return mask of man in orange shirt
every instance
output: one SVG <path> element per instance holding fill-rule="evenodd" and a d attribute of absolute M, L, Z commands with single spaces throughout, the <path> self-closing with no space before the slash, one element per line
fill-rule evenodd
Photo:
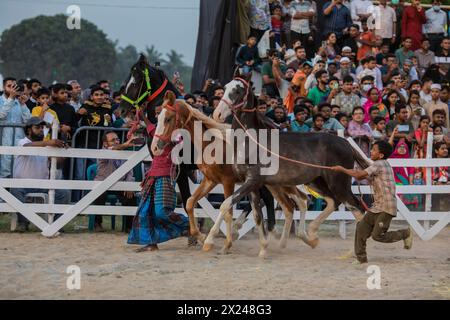
<path fill-rule="evenodd" d="M 312 68 L 311 63 L 307 61 L 302 64 L 301 68 L 296 71 L 289 87 L 288 92 L 284 100 L 284 104 L 287 109 L 287 113 L 292 113 L 294 109 L 295 99 L 299 97 L 306 97 L 307 93 L 305 88 L 305 84 L 307 77 L 311 74 Z"/>
<path fill-rule="evenodd" d="M 372 54 L 372 48 L 376 46 L 376 39 L 374 33 L 368 29 L 367 20 L 368 19 L 362 19 L 361 22 L 362 27 L 363 31 L 360 35 L 356 40 L 362 46 L 359 46 L 357 54 L 357 60 L 359 61 L 366 57 L 368 54 Z"/>

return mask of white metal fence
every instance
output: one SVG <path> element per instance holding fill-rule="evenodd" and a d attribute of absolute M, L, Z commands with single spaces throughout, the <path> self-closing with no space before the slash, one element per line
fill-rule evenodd
<path fill-rule="evenodd" d="M 139 182 L 119 182 L 120 178 L 142 161 L 151 160 L 148 150 L 145 146 L 138 151 L 122 151 L 79 149 L 65 149 L 29 147 L 0 147 L 0 155 L 35 155 L 51 157 L 80 158 L 111 159 L 127 160 L 124 164 L 104 181 L 87 181 L 27 179 L 0 179 L 0 196 L 5 202 L 0 204 L 0 212 L 19 212 L 23 215 L 41 230 L 43 235 L 49 237 L 53 236 L 63 227 L 78 215 L 92 214 L 115 215 L 134 215 L 138 207 L 110 206 L 94 206 L 90 204 L 107 190 L 118 191 L 140 191 Z M 426 206 L 423 212 L 410 211 L 398 198 L 398 214 L 397 220 L 406 220 L 423 240 L 429 240 L 445 228 L 450 221 L 450 212 L 431 212 L 431 194 L 438 194 L 450 195 L 450 185 L 435 186 L 431 184 L 431 167 L 450 166 L 450 159 L 390 159 L 389 161 L 393 167 L 428 167 L 427 185 L 420 185 L 398 186 L 396 191 L 400 194 L 426 194 Z M 53 190 L 57 189 L 80 190 L 90 190 L 84 197 L 74 204 L 61 205 L 55 204 L 23 204 L 10 194 L 6 188 L 39 188 Z M 342 237 L 345 237 L 345 221 L 354 219 L 352 214 L 341 206 L 339 210 L 330 215 L 329 220 L 339 221 L 339 231 Z M 195 210 L 197 217 L 209 217 L 214 220 L 218 217 L 218 212 L 207 199 L 203 198 L 199 202 L 201 207 Z M 240 238 L 255 226 L 255 224 L 251 214 L 240 232 Z M 50 214 L 63 213 L 61 217 L 52 223 L 46 221 L 37 214 L 44 213 Z M 307 220 L 313 220 L 321 212 L 315 211 L 308 211 Z M 361 186 L 361 193 L 368 194 L 372 191 L 367 186 Z M 212 193 L 223 193 L 222 185 L 213 189 Z M 294 214 L 294 219 L 299 219 L 299 213 L 297 210 Z M 353 187 L 353 193 L 359 194 L 358 187 Z M 281 213 L 277 212 L 277 219 L 284 219 Z M 197 186 L 191 182 L 191 192 Z M 184 213 L 183 208 L 177 208 L 177 212 Z M 240 210 L 234 210 L 235 216 L 240 214 Z M 222 223 L 221 229 L 225 232 L 225 227 Z M 419 221 L 423 221 L 425 225 L 420 224 Z M 431 152 L 427 153 L 431 158 Z"/>

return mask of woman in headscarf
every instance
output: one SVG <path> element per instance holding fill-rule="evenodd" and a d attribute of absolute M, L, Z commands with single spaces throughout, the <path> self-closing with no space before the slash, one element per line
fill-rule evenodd
<path fill-rule="evenodd" d="M 414 168 L 410 167 L 393 167 L 394 176 L 396 185 L 413 185 L 414 175 Z M 408 146 L 404 140 L 400 140 L 397 144 L 394 151 L 390 157 L 392 159 L 410 159 L 410 151 Z M 399 196 L 402 200 L 405 205 L 410 209 L 418 209 L 421 202 L 421 195 L 412 194 L 400 195 Z M 391 138 L 389 142 L 393 146 L 393 139 Z"/>
<path fill-rule="evenodd" d="M 364 120 L 365 123 L 368 123 L 370 120 L 370 108 L 373 106 L 377 106 L 379 110 L 379 115 L 380 117 L 384 117 L 388 122 L 389 118 L 389 114 L 388 110 L 384 104 L 382 102 L 382 95 L 380 91 L 375 87 L 373 87 L 367 91 L 367 100 L 364 104 L 363 107 L 365 115 Z"/>

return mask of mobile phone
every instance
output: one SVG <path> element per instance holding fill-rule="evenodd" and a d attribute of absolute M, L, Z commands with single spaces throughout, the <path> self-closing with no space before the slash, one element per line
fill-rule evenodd
<path fill-rule="evenodd" d="M 155 62 L 155 67 L 160 67 L 160 62 L 158 61 Z"/>
<path fill-rule="evenodd" d="M 409 132 L 409 125 L 399 125 L 398 127 L 398 131 L 401 132 Z"/>
<path fill-rule="evenodd" d="M 173 76 L 176 78 L 180 78 L 180 75 L 178 71 L 177 71 L 175 72 L 174 72 Z"/>

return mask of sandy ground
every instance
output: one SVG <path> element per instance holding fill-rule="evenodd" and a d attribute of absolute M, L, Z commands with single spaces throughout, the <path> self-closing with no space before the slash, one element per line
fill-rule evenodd
<path fill-rule="evenodd" d="M 353 246 L 352 239 L 343 240 L 334 236 L 322 236 L 319 246 L 314 251 L 297 239 L 290 239 L 286 250 L 279 250 L 276 242 L 272 241 L 269 247 L 269 257 L 264 260 L 258 258 L 258 242 L 255 234 L 249 234 L 246 238 L 235 243 L 231 254 L 224 256 L 217 254 L 218 248 L 208 253 L 201 252 L 200 247 L 188 249 L 186 238 L 177 239 L 161 245 L 159 252 L 134 253 L 135 246 L 126 245 L 126 235 L 122 233 L 72 234 L 66 233 L 55 239 L 46 239 L 37 233 L 21 234 L 0 233 L 0 299 L 210 299 L 450 299 L 450 227 L 431 241 L 425 242 L 415 236 L 413 249 L 409 251 L 403 249 L 403 243 L 381 244 L 369 240 L 368 249 L 370 264 L 379 266 L 381 271 L 381 290 L 368 290 L 366 284 L 368 276 L 367 265 L 352 265 L 353 259 L 343 259 L 342 255 Z M 81 269 L 81 290 L 67 290 L 66 285 L 67 278 L 66 269 L 70 265 L 78 265 Z M 223 238 L 218 238 L 215 245 L 222 245 Z"/>

